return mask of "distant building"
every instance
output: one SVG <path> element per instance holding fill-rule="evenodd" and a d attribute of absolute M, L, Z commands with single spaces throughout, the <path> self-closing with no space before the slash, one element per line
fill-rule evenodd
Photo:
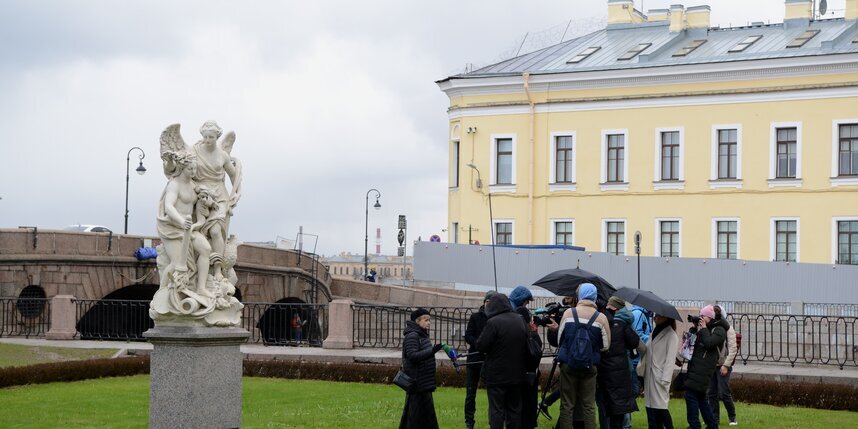
<path fill-rule="evenodd" d="M 785 22 L 732 28 L 711 27 L 709 6 L 679 6 L 640 13 L 631 0 L 607 0 L 608 22 L 605 29 L 481 69 L 443 79 L 437 84 L 448 96 L 450 170 L 448 204 L 451 242 L 467 243 L 469 225 L 473 241 L 502 244 L 571 244 L 620 255 L 634 254 L 634 231 L 642 232 L 641 252 L 644 256 L 771 260 L 793 262 L 858 264 L 858 0 L 846 0 L 844 18 L 815 20 L 811 0 L 785 0 Z M 493 216 L 490 220 L 487 194 L 491 194 Z"/>
<path fill-rule="evenodd" d="M 403 277 L 407 280 L 413 280 L 413 260 L 412 256 L 405 256 L 405 264 L 403 267 L 403 257 L 398 256 L 378 255 L 369 255 L 368 267 L 370 271 L 376 270 L 376 281 L 380 283 L 395 283 L 403 281 Z M 329 272 L 334 276 L 340 276 L 349 277 L 353 279 L 361 279 L 364 267 L 363 254 L 355 254 L 343 252 L 335 256 L 323 258 L 323 263 L 329 267 Z"/>

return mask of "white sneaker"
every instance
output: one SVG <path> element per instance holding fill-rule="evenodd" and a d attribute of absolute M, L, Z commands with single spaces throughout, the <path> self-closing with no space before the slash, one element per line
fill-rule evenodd
<path fill-rule="evenodd" d="M 738 423 L 735 421 L 731 421 L 729 424 L 729 426 L 738 426 Z"/>

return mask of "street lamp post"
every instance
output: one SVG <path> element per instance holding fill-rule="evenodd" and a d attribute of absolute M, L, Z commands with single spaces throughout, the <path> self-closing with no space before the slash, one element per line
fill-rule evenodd
<path fill-rule="evenodd" d="M 641 235 L 640 231 L 636 231 L 634 236 L 635 246 L 635 252 L 637 256 L 637 286 L 640 290 L 640 260 L 641 246 L 640 248 L 641 240 Z"/>
<path fill-rule="evenodd" d="M 128 216 L 129 212 L 128 205 L 129 188 L 130 176 L 130 155 L 132 151 L 136 149 L 140 151 L 139 160 L 139 164 L 135 171 L 140 175 L 145 174 L 146 170 L 141 161 L 145 158 L 145 152 L 141 148 L 137 147 L 132 147 L 128 152 L 127 156 L 126 169 L 126 182 L 125 205 L 125 211 L 124 234 L 128 234 Z"/>
<path fill-rule="evenodd" d="M 364 265 L 363 280 L 366 281 L 368 274 L 368 208 L 368 204 L 370 193 L 375 192 L 376 201 L 373 207 L 377 210 L 381 208 L 379 201 L 381 195 L 379 191 L 373 188 L 366 192 L 365 217 L 365 244 Z"/>

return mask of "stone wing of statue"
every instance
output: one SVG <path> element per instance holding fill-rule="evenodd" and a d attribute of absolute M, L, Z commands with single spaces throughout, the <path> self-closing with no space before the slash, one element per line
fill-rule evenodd
<path fill-rule="evenodd" d="M 221 140 L 221 146 L 224 151 L 231 155 L 231 153 L 236 137 L 234 131 L 230 131 L 225 134 Z"/>
<path fill-rule="evenodd" d="M 169 178 L 173 176 L 177 167 L 175 162 L 177 155 L 188 153 L 188 148 L 181 135 L 180 130 L 180 124 L 172 124 L 165 129 L 161 134 L 160 141 L 160 152 L 163 163 L 164 174 Z"/>

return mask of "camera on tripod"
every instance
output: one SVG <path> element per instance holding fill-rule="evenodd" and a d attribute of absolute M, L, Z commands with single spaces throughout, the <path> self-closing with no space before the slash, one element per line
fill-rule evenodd
<path fill-rule="evenodd" d="M 563 312 L 570 307 L 559 304 L 561 303 L 553 302 L 548 304 L 543 308 L 534 310 L 533 322 L 538 326 L 546 326 L 550 324 L 552 320 L 559 322 Z"/>

